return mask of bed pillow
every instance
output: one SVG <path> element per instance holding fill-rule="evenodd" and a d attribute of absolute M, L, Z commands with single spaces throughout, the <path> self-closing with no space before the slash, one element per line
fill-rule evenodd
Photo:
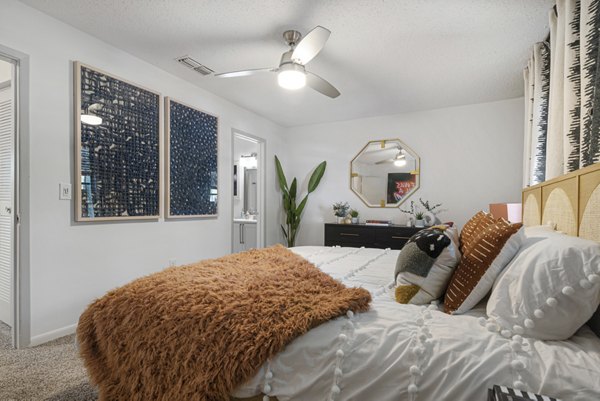
<path fill-rule="evenodd" d="M 523 230 L 520 223 L 512 224 L 503 219 L 499 219 L 475 235 L 468 244 L 462 248 L 463 255 L 461 261 L 454 273 L 447 289 L 444 301 L 444 310 L 448 313 L 453 313 L 457 314 L 464 313 L 476 306 L 489 292 L 498 276 L 519 250 L 523 239 Z"/>
<path fill-rule="evenodd" d="M 522 252 L 530 246 L 536 243 L 549 236 L 557 233 L 552 226 L 548 225 L 538 225 L 534 226 L 523 226 L 523 232 L 522 241 L 519 249 L 517 253 L 513 258 L 513 260 L 519 256 Z M 508 264 L 496 278 L 492 287 L 493 292 L 500 281 L 500 278 L 506 273 L 508 269 Z M 512 264 L 512 260 L 510 263 Z"/>
<path fill-rule="evenodd" d="M 473 238 L 475 238 L 478 233 L 486 227 L 492 224 L 496 221 L 491 214 L 487 213 L 483 211 L 479 211 L 465 224 L 460 233 L 459 242 L 460 249 L 464 254 L 464 247 L 469 245 Z"/>
<path fill-rule="evenodd" d="M 426 304 L 442 296 L 449 280 L 460 259 L 460 254 L 458 250 L 458 233 L 456 229 L 446 225 L 439 225 L 422 230 L 412 236 L 402 249 L 397 260 L 395 272 L 396 287 L 395 294 L 397 302 L 407 304 Z"/>
<path fill-rule="evenodd" d="M 544 238 L 531 244 L 521 251 L 510 264 L 490 295 L 487 306 L 487 315 L 496 321 L 499 328 L 518 334 L 543 340 L 567 340 L 585 323 L 589 320 L 597 309 L 600 302 L 600 244 L 587 240 L 558 233 L 546 233 Z"/>

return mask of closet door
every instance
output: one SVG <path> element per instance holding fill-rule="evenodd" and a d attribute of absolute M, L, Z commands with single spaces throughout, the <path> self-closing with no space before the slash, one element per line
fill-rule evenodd
<path fill-rule="evenodd" d="M 13 89 L 8 83 L 0 84 L 0 129 L 0 320 L 12 327 L 12 286 L 13 264 L 13 248 L 14 226 L 13 221 L 14 199 L 14 139 L 15 135 L 14 118 Z"/>

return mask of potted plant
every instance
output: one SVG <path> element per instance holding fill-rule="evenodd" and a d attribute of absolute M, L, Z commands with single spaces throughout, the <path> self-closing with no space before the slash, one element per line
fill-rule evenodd
<path fill-rule="evenodd" d="M 419 200 L 420 206 L 413 201 L 411 201 L 410 210 L 406 209 L 399 209 L 404 213 L 410 215 L 409 222 L 413 219 L 415 220 L 415 227 L 425 227 L 425 224 L 430 225 L 439 224 L 439 220 L 436 215 L 444 210 L 438 209 L 442 204 L 435 204 L 432 207 L 428 201 L 424 201 L 420 198 Z"/>
<path fill-rule="evenodd" d="M 324 174 L 326 167 L 326 161 L 324 161 L 317 166 L 310 177 L 308 185 L 308 192 L 298 205 L 296 202 L 297 188 L 297 179 L 294 177 L 289 187 L 279 159 L 275 155 L 275 164 L 279 183 L 283 196 L 283 205 L 286 216 L 286 226 L 281 225 L 282 230 L 286 240 L 288 247 L 294 247 L 297 233 L 300 223 L 302 213 L 308 199 L 308 195 L 315 190 Z"/>
<path fill-rule="evenodd" d="M 427 224 L 430 225 L 440 224 L 441 222 L 437 215 L 441 212 L 446 211 L 439 208 L 443 205 L 441 203 L 431 206 L 429 201 L 423 201 L 422 198 L 419 198 L 420 203 L 425 210 L 424 216 L 423 217 L 428 220 Z"/>
<path fill-rule="evenodd" d="M 359 217 L 358 219 L 359 213 L 357 210 L 353 209 L 351 209 L 349 213 L 352 219 L 352 224 L 358 224 L 359 222 Z"/>
<path fill-rule="evenodd" d="M 424 221 L 424 212 L 422 211 L 416 211 L 414 215 L 415 219 L 415 227 L 423 227 L 425 226 Z"/>
<path fill-rule="evenodd" d="M 348 213 L 349 208 L 349 204 L 346 202 L 337 202 L 333 204 L 332 209 L 333 207 L 334 214 L 336 217 L 336 221 L 338 224 L 342 224 L 344 219 Z"/>

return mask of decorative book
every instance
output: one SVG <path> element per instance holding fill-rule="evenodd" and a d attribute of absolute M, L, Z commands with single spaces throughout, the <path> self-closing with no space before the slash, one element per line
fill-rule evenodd
<path fill-rule="evenodd" d="M 391 220 L 366 220 L 365 223 L 367 225 L 387 226 L 393 225 L 392 224 Z"/>
<path fill-rule="evenodd" d="M 541 395 L 529 392 L 511 388 L 504 386 L 493 385 L 493 389 L 488 389 L 488 401 L 529 401 L 533 400 L 538 401 L 561 401 L 560 399 L 554 398 L 549 396 Z"/>

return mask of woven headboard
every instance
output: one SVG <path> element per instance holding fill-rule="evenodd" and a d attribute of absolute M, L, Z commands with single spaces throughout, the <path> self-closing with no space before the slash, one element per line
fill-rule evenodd
<path fill-rule="evenodd" d="M 556 229 L 570 235 L 577 236 L 595 241 L 600 242 L 600 162 L 593 165 L 524 189 L 522 193 L 523 209 L 523 225 L 530 226 L 544 224 L 551 222 L 556 225 Z M 599 337 L 600 335 L 600 308 L 588 323 Z"/>

